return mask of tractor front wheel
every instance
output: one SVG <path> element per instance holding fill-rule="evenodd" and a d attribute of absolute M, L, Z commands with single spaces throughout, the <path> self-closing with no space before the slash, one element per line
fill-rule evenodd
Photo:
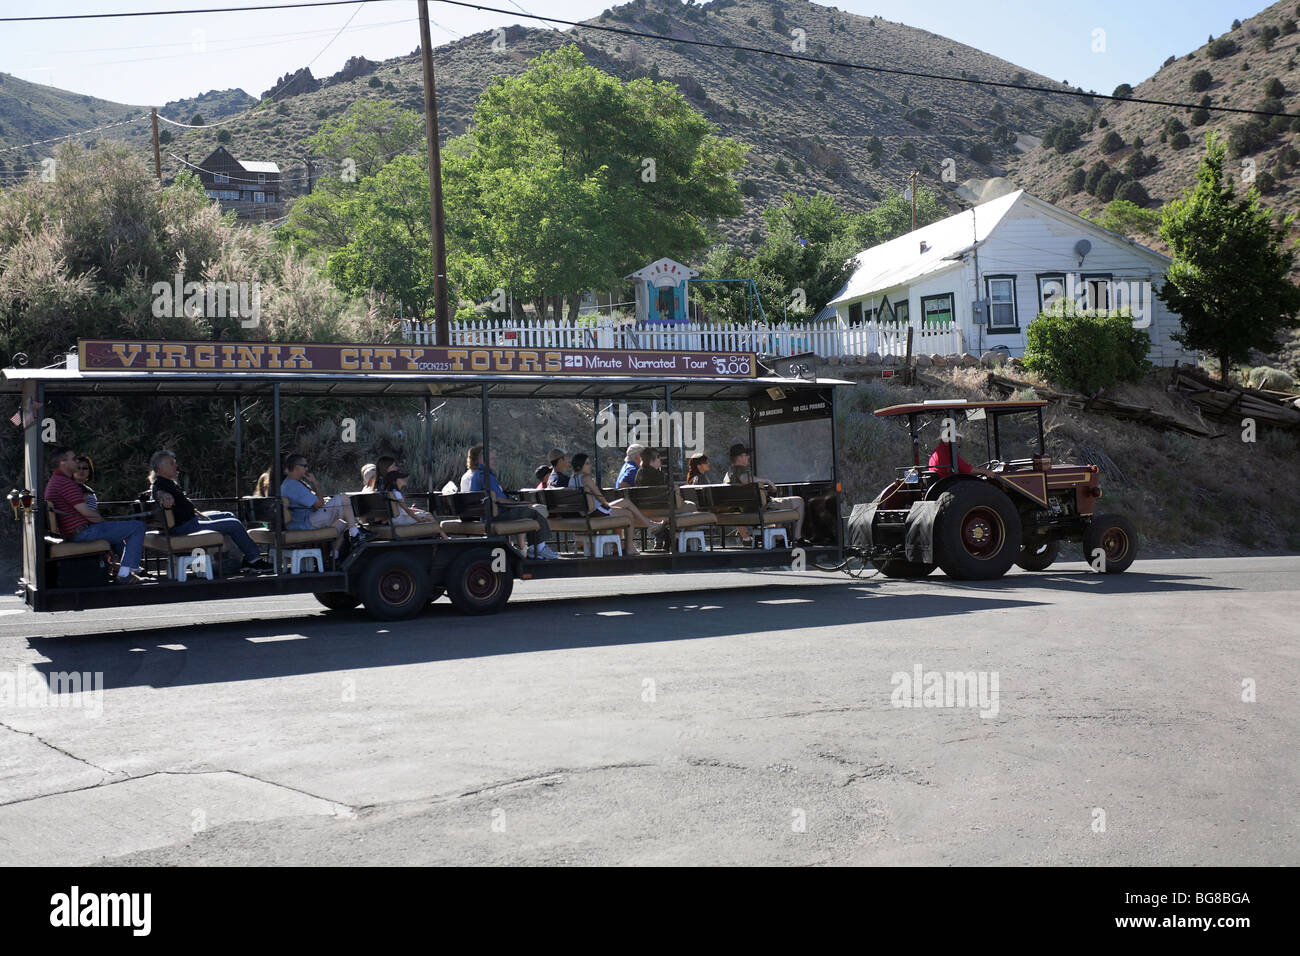
<path fill-rule="evenodd" d="M 1015 562 L 1017 566 L 1028 571 L 1044 571 L 1058 558 L 1060 545 L 1058 540 L 1051 540 L 1039 543 L 1031 543 L 1023 545 Z"/>
<path fill-rule="evenodd" d="M 998 488 L 982 481 L 961 481 L 940 496 L 934 527 L 934 549 L 937 563 L 949 577 L 956 579 L 983 580 L 1001 577 L 1008 571 L 1020 553 L 1022 533 L 1020 516 L 1008 496 Z"/>
<path fill-rule="evenodd" d="M 1118 515 L 1099 515 L 1094 517 L 1083 533 L 1083 559 L 1101 573 L 1114 574 L 1124 572 L 1135 560 L 1138 543 L 1138 536 L 1131 522 L 1125 517 Z"/>

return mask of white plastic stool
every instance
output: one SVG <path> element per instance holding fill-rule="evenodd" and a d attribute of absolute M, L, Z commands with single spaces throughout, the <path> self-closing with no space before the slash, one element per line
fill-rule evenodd
<path fill-rule="evenodd" d="M 323 554 L 321 548 L 313 549 L 290 549 L 286 552 L 279 552 L 279 559 L 287 559 L 290 566 L 290 573 L 295 575 L 303 572 L 302 566 L 304 561 L 314 561 L 317 574 L 324 571 Z M 275 564 L 279 568 L 281 561 L 276 559 Z"/>
<path fill-rule="evenodd" d="M 698 530 L 683 530 L 678 532 L 678 545 L 677 549 L 679 553 L 687 552 L 691 550 L 705 551 L 706 547 L 704 531 Z M 690 544 L 697 544 L 698 547 L 691 549 Z"/>
<path fill-rule="evenodd" d="M 210 581 L 214 578 L 213 564 L 214 564 L 213 556 L 204 552 L 197 555 L 190 553 L 176 557 L 175 579 L 179 581 L 186 581 L 191 571 L 202 571 L 204 577 Z"/>
<path fill-rule="evenodd" d="M 581 536 L 588 553 L 591 557 L 604 556 L 606 552 L 606 548 L 612 545 L 617 556 L 623 557 L 623 544 L 621 535 L 607 534 L 597 534 L 589 536 Z"/>
<path fill-rule="evenodd" d="M 763 546 L 765 550 L 773 549 L 777 538 L 781 539 L 783 547 L 789 548 L 789 541 L 787 531 L 783 525 L 779 527 L 767 528 L 763 528 Z"/>

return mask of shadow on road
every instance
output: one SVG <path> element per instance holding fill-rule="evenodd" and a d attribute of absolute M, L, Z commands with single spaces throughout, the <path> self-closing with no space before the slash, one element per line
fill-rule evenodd
<path fill-rule="evenodd" d="M 40 672 L 103 672 L 105 689 L 135 686 L 160 687 L 247 680 L 530 652 L 750 635 L 763 632 L 799 631 L 901 620 L 943 618 L 975 612 L 1037 606 L 1036 602 L 993 596 L 890 593 L 890 588 L 864 582 L 811 590 L 800 585 L 771 585 L 521 603 L 491 617 L 465 617 L 441 600 L 415 620 L 377 623 L 361 612 L 319 614 L 242 623 L 195 624 L 182 630 L 140 629 L 58 638 L 29 638 L 28 644 L 49 660 L 34 666 Z"/>
<path fill-rule="evenodd" d="M 686 590 L 669 593 L 552 599 L 511 604 L 499 615 L 478 618 L 459 615 L 444 598 L 414 620 L 378 623 L 361 612 L 331 612 L 239 622 L 197 623 L 181 630 L 152 628 L 84 634 L 76 637 L 28 638 L 28 645 L 48 660 L 34 667 L 47 677 L 52 672 L 103 672 L 105 688 L 140 686 L 162 687 L 247 680 L 530 652 L 749 635 L 909 620 L 942 619 L 983 611 L 1042 606 L 1051 601 L 1016 599 L 998 593 L 1011 590 L 1080 591 L 1104 595 L 1229 589 L 1195 583 L 1189 576 L 1142 574 L 1107 576 L 1080 572 L 1014 575 L 994 582 L 956 582 L 941 578 L 917 582 L 897 582 L 877 577 L 809 589 L 797 583 Z"/>

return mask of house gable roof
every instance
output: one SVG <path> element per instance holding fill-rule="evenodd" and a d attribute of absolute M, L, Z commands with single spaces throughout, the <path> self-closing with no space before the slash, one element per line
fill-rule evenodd
<path fill-rule="evenodd" d="M 1130 239 L 1022 191 L 1018 190 L 863 251 L 855 259 L 855 270 L 845 285 L 830 301 L 830 305 L 852 301 L 895 288 L 956 267 L 962 256 L 976 245 L 984 243 L 1015 206 L 1022 203 L 1035 211 L 1111 242 L 1120 241 L 1151 260 L 1163 270 L 1171 263 L 1169 258 Z"/>
<path fill-rule="evenodd" d="M 240 161 L 240 164 L 245 171 L 252 173 L 278 173 L 281 171 L 277 163 L 265 161 Z"/>
<path fill-rule="evenodd" d="M 1018 190 L 865 250 L 855 257 L 855 268 L 847 283 L 832 299 L 830 304 L 855 300 L 871 294 L 914 282 L 918 279 L 955 267 L 960 255 L 985 239 L 1025 192 Z"/>

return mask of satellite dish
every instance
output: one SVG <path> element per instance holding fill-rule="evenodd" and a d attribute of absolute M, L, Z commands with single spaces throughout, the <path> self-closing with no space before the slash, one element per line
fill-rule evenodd
<path fill-rule="evenodd" d="M 1091 243 L 1087 238 L 1078 240 L 1074 246 L 1074 251 L 1078 258 L 1080 267 L 1084 260 L 1092 247 Z"/>

